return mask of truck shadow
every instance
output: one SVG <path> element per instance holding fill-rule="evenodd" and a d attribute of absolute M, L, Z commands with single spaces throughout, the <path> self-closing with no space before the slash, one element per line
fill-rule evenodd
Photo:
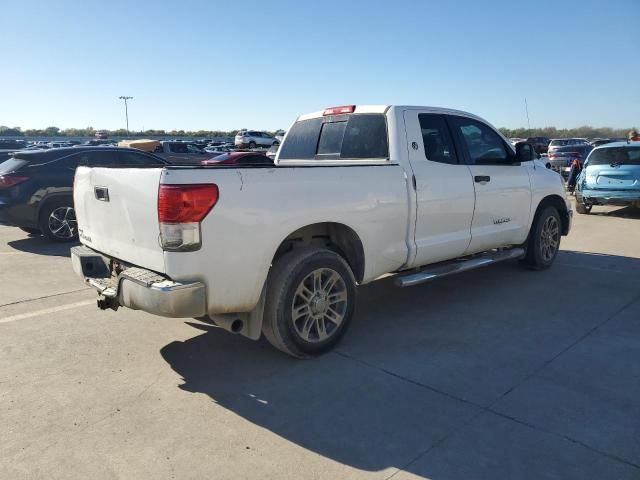
<path fill-rule="evenodd" d="M 70 248 L 80 244 L 76 242 L 62 243 L 53 242 L 40 235 L 29 235 L 28 237 L 16 240 L 9 241 L 7 245 L 19 251 L 40 255 L 51 256 L 70 257 Z"/>
<path fill-rule="evenodd" d="M 209 325 L 189 322 L 204 333 L 183 341 L 174 341 L 161 349 L 161 355 L 184 380 L 181 390 L 207 394 L 214 402 L 246 420 L 290 442 L 339 463 L 367 471 L 405 467 L 529 375 L 573 341 L 599 323 L 639 288 L 632 280 L 640 267 L 640 259 L 575 252 L 561 252 L 555 267 L 545 272 L 529 272 L 512 263 L 499 265 L 407 289 L 397 289 L 387 280 L 361 287 L 357 312 L 350 330 L 336 351 L 311 361 L 294 360 L 273 349 L 266 341 L 253 342 Z M 580 298 L 576 298 L 572 285 L 581 285 Z M 583 306 L 579 299 L 590 299 Z"/>

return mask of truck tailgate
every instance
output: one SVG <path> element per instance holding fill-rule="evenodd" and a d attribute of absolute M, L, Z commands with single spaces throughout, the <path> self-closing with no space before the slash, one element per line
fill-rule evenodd
<path fill-rule="evenodd" d="M 162 168 L 97 168 L 79 167 L 76 171 L 74 186 L 74 201 L 79 229 L 80 240 L 87 246 L 104 254 L 160 273 L 164 273 L 164 254 L 159 242 L 159 226 L 157 208 L 158 192 Z"/>

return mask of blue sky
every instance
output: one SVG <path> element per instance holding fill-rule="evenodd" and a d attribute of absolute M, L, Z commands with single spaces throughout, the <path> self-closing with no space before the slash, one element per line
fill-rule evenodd
<path fill-rule="evenodd" d="M 515 1 L 343 0 L 235 2 L 193 1 L 59 1 L 0 0 L 2 60 L 0 80 L 0 125 L 41 128 L 46 126 L 112 128 L 125 127 L 121 94 L 134 96 L 130 109 L 130 129 L 286 129 L 298 114 L 340 104 L 414 104 L 457 108 L 479 114 L 497 126 L 526 127 L 524 97 L 528 100 L 531 126 L 575 127 L 582 125 L 623 127 L 640 126 L 640 0 L 519 2 Z"/>

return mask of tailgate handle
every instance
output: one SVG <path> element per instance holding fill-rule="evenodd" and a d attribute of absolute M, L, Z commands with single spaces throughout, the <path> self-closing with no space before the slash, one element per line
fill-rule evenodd
<path fill-rule="evenodd" d="M 94 186 L 94 191 L 96 199 L 100 201 L 109 202 L 109 195 L 108 188 L 106 187 L 102 187 L 96 186 L 95 188 Z"/>
<path fill-rule="evenodd" d="M 490 176 L 486 176 L 478 175 L 479 176 L 475 176 L 474 179 L 476 183 L 483 183 L 490 182 Z"/>

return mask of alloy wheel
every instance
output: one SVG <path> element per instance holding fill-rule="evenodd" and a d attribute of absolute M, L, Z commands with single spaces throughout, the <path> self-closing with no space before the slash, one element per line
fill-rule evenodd
<path fill-rule="evenodd" d="M 74 238 L 77 234 L 77 223 L 74 208 L 61 206 L 54 209 L 50 214 L 48 220 L 48 227 L 52 235 L 60 239 L 66 240 Z"/>
<path fill-rule="evenodd" d="M 552 260 L 559 246 L 560 232 L 558 219 L 554 216 L 549 216 L 545 219 L 541 233 L 541 240 L 540 245 L 542 258 L 546 262 Z"/>
<path fill-rule="evenodd" d="M 348 297 L 346 284 L 341 276 L 334 270 L 327 268 L 320 268 L 311 272 L 301 281 L 294 294 L 292 304 L 292 319 L 295 330 L 299 337 L 305 341 L 313 343 L 324 342 L 337 332 L 345 317 L 347 310 Z"/>

